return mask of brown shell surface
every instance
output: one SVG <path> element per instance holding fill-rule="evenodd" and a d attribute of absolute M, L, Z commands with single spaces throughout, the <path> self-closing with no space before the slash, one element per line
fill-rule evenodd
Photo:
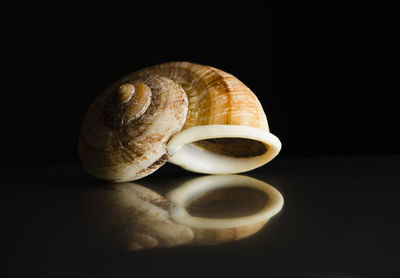
<path fill-rule="evenodd" d="M 79 151 L 81 159 L 86 169 L 96 177 L 109 180 L 118 180 L 118 172 L 125 167 L 133 164 L 139 165 L 164 146 L 172 136 L 182 129 L 185 122 L 187 110 L 187 96 L 181 87 L 169 79 L 157 75 L 145 78 L 132 78 L 114 83 L 99 96 L 90 106 L 83 121 L 79 143 Z M 110 96 L 117 87 L 126 82 L 142 82 L 148 85 L 152 92 L 150 105 L 145 113 L 139 118 L 127 125 L 118 126 L 113 123 L 113 119 L 122 117 L 111 117 L 116 113 L 123 113 L 123 110 L 113 107 Z M 146 175 L 154 171 L 168 160 L 166 152 L 159 155 L 155 161 L 145 169 L 141 169 L 141 174 Z M 159 122 L 163 112 L 168 116 L 168 120 L 159 124 L 155 123 L 156 118 Z"/>
<path fill-rule="evenodd" d="M 238 79 L 232 75 L 216 68 L 189 62 L 171 62 L 143 69 L 125 77 L 128 80 L 133 77 L 158 75 L 173 80 L 183 88 L 188 96 L 189 104 L 188 114 L 184 129 L 194 126 L 203 125 L 223 124 L 228 125 L 243 125 L 255 127 L 269 131 L 267 120 L 265 114 L 261 105 L 255 94 L 244 84 Z"/>

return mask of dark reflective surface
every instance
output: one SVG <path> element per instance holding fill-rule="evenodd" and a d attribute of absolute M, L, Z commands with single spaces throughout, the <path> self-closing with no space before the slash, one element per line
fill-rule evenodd
<path fill-rule="evenodd" d="M 163 275 L 183 277 L 243 277 L 243 275 L 271 277 L 383 277 L 399 275 L 398 262 L 400 255 L 400 231 L 399 227 L 400 207 L 398 199 L 400 180 L 400 156 L 375 157 L 366 156 L 362 157 L 334 157 L 285 159 L 277 158 L 265 167 L 245 174 L 267 182 L 280 191 L 285 199 L 284 209 L 257 233 L 250 237 L 221 245 L 207 246 L 180 245 L 173 248 L 155 248 L 132 252 L 123 249 L 112 241 L 105 241 L 99 244 L 99 235 L 82 215 L 82 205 L 87 195 L 104 185 L 88 176 L 80 166 L 28 166 L 2 168 L 2 225 L 3 277 L 25 277 L 29 275 L 44 277 L 153 277 Z M 199 175 L 184 171 L 172 165 L 166 165 L 156 173 L 140 181 L 140 185 L 163 195 L 179 184 Z"/>
<path fill-rule="evenodd" d="M 139 250 L 159 247 L 173 247 L 185 244 L 208 245 L 213 245 L 225 243 L 251 236 L 257 232 L 281 209 L 283 201 L 281 196 L 279 199 L 261 190 L 250 187 L 259 185 L 261 189 L 268 190 L 271 186 L 259 180 L 242 175 L 208 175 L 198 178 L 192 178 L 181 184 L 177 182 L 173 191 L 182 196 L 184 188 L 200 188 L 201 190 L 192 197 L 188 197 L 183 206 L 178 208 L 173 198 L 168 197 L 170 192 L 163 196 L 154 191 L 135 182 L 112 184 L 113 183 L 99 185 L 88 192 L 82 200 L 82 215 L 91 229 L 92 234 L 97 236 L 97 244 L 112 244 L 126 250 Z M 187 216 L 181 219 L 182 209 L 188 212 Z M 199 219 L 194 219 L 190 216 L 199 217 Z M 214 189 L 206 188 L 211 185 Z M 173 217 L 178 214 L 178 219 Z M 194 220 L 196 224 L 190 224 Z"/>

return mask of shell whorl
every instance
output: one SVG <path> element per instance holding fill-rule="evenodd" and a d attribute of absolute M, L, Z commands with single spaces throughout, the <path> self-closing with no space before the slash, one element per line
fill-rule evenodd
<path fill-rule="evenodd" d="M 89 107 L 82 124 L 79 142 L 79 153 L 84 167 L 94 176 L 101 179 L 118 182 L 129 181 L 144 177 L 152 173 L 165 163 L 169 157 L 166 148 L 166 144 L 171 137 L 181 130 L 185 122 L 187 111 L 187 99 L 185 91 L 173 81 L 164 77 L 156 76 L 151 76 L 144 78 L 134 78 L 114 83 L 101 94 Z"/>
<path fill-rule="evenodd" d="M 151 89 L 146 84 L 139 82 L 135 82 L 133 83 L 125 83 L 116 88 L 108 97 L 103 106 L 104 122 L 105 125 L 111 128 L 125 127 L 144 114 L 150 105 L 151 101 Z"/>

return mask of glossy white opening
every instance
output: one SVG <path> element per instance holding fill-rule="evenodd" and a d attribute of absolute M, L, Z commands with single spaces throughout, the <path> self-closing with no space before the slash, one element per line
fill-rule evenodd
<path fill-rule="evenodd" d="M 193 172 L 212 174 L 231 174 L 249 171 L 259 167 L 267 163 L 275 157 L 279 152 L 281 148 L 281 142 L 276 136 L 266 131 L 249 126 L 235 125 L 205 125 L 203 126 L 197 126 L 188 128 L 178 133 L 168 142 L 167 147 L 168 153 L 172 155 L 170 162 Z M 239 138 L 255 140 L 265 144 L 266 150 L 263 154 L 249 157 L 238 157 L 220 154 L 199 147 L 192 143 L 203 140 L 217 138 Z"/>

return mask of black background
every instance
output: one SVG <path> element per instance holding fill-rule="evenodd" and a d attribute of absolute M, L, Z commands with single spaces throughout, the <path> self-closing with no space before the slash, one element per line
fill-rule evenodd
<path fill-rule="evenodd" d="M 105 3 L 88 6 L 71 3 L 2 5 L 1 25 L 2 67 L 1 115 L 2 123 L 0 158 L 2 182 L 1 201 L 4 263 L 3 272 L 13 277 L 26 277 L 28 273 L 45 277 L 89 277 L 125 277 L 129 273 L 149 272 L 158 276 L 182 270 L 182 276 L 213 277 L 232 272 L 231 278 L 256 273 L 261 277 L 275 273 L 279 277 L 355 277 L 397 277 L 399 250 L 399 177 L 398 88 L 394 75 L 394 38 L 399 36 L 394 26 L 397 9 L 387 4 L 362 2 L 357 4 L 346 1 L 286 2 L 256 4 L 245 1 L 161 3 L 157 2 L 139 3 L 131 1 L 129 6 Z M 92 234 L 86 235 L 80 209 L 85 191 L 96 189 L 100 182 L 90 177 L 79 164 L 77 145 L 82 118 L 88 106 L 108 85 L 127 73 L 155 64 L 185 60 L 214 66 L 235 75 L 253 90 L 263 105 L 273 134 L 279 137 L 283 144 L 282 153 L 267 166 L 256 169 L 248 174 L 270 183 L 282 193 L 285 199 L 284 209 L 266 229 L 250 238 L 227 245 L 148 250 L 130 253 L 103 248 L 92 240 Z M 138 182 L 158 190 L 178 186 L 177 178 L 194 178 L 195 174 L 172 165 L 166 165 L 155 174 Z"/>
<path fill-rule="evenodd" d="M 113 6 L 97 4 L 93 6 L 71 5 L 23 5 L 16 7 L 5 7 L 4 12 L 9 16 L 3 26 L 3 66 L 6 71 L 3 87 L 2 116 L 6 129 L 2 136 L 1 162 L 5 164 L 26 163 L 31 164 L 80 163 L 76 148 L 82 118 L 90 102 L 113 81 L 130 72 L 152 65 L 170 61 L 185 60 L 214 66 L 235 75 L 253 90 L 262 103 L 269 121 L 271 132 L 279 137 L 283 143 L 282 156 L 346 155 L 363 154 L 388 154 L 399 153 L 396 90 L 393 69 L 393 41 L 395 37 L 393 7 L 386 4 L 375 3 L 347 4 L 337 2 L 261 4 L 226 1 L 225 2 L 155 3 Z"/>

